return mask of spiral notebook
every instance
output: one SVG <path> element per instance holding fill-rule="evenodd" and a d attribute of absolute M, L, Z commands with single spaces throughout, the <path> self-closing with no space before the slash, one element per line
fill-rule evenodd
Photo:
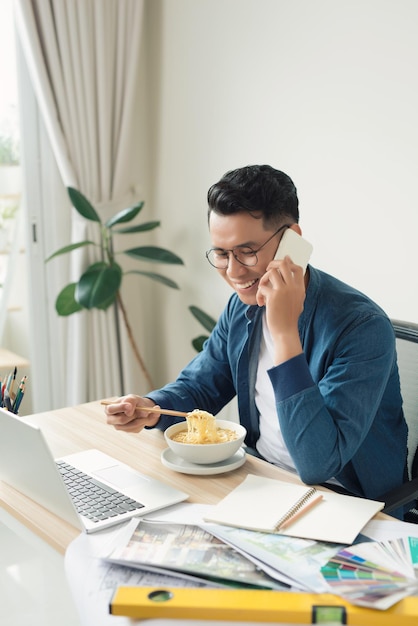
<path fill-rule="evenodd" d="M 217 504 L 211 507 L 205 518 L 205 522 L 214 523 L 260 532 L 277 533 L 295 537 L 346 544 L 351 544 L 364 526 L 383 507 L 385 503 L 376 501 L 324 491 L 303 485 L 289 483 L 269 478 L 249 474 L 242 483 Z M 321 498 L 317 499 L 318 494 Z"/>

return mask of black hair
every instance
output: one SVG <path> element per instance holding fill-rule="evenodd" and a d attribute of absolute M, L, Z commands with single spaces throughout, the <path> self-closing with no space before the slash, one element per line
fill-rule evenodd
<path fill-rule="evenodd" d="M 298 224 L 299 216 L 297 190 L 292 180 L 287 174 L 268 165 L 252 165 L 229 171 L 216 183 L 211 186 L 208 192 L 208 219 L 211 211 L 226 216 L 242 212 L 247 212 L 262 219 L 266 227 L 277 227 L 285 219 Z"/>

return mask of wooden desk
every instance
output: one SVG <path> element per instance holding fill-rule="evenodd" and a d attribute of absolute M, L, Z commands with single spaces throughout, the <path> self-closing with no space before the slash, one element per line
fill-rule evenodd
<path fill-rule="evenodd" d="M 166 447 L 163 432 L 156 430 L 147 430 L 137 434 L 120 433 L 106 424 L 103 406 L 98 401 L 74 407 L 45 412 L 23 418 L 40 426 L 55 458 L 90 448 L 97 448 L 140 471 L 163 481 L 190 494 L 189 502 L 198 503 L 216 503 L 243 480 L 248 473 L 285 480 L 289 482 L 301 483 L 296 476 L 249 455 L 244 465 L 232 472 L 213 476 L 194 476 L 177 473 L 163 466 L 160 460 L 161 451 Z M 0 481 L 0 506 L 35 536 L 53 548 L 52 553 L 64 555 L 69 544 L 78 537 L 83 541 L 93 536 L 81 535 L 79 530 L 56 516 L 4 483 Z M 83 625 L 99 624 L 114 624 L 114 616 L 110 616 L 107 609 L 108 600 L 98 607 L 88 605 L 82 583 L 80 588 L 72 593 L 77 602 Z M 136 621 L 132 622 L 127 618 L 116 618 L 121 625 L 140 624 Z M 100 620 L 90 620 L 90 611 L 94 612 L 100 610 Z M 159 621 L 164 625 L 172 624 L 182 626 L 183 621 Z M 215 622 L 208 622 L 208 626 L 216 626 Z M 382 518 L 388 517 L 378 514 Z"/>
<path fill-rule="evenodd" d="M 160 453 L 166 446 L 163 434 L 160 430 L 144 430 L 138 434 L 130 434 L 119 432 L 106 424 L 103 406 L 98 402 L 92 402 L 75 407 L 60 409 L 28 416 L 23 418 L 40 425 L 55 458 L 90 448 L 97 448 L 142 472 L 152 476 L 190 494 L 189 501 L 197 503 L 216 503 L 243 480 L 248 473 L 252 473 L 298 483 L 300 482 L 296 476 L 249 455 L 243 466 L 229 473 L 212 476 L 193 476 L 177 473 L 163 466 L 160 460 Z M 56 516 L 0 480 L 0 506 L 56 550 L 63 554 L 71 541 L 79 534 L 79 530 Z"/>

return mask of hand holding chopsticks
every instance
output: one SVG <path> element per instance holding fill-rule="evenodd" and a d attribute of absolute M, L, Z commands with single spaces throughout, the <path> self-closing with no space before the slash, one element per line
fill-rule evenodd
<path fill-rule="evenodd" d="M 136 405 L 135 409 L 141 410 L 145 410 L 151 412 L 155 412 L 167 415 L 182 417 L 186 417 L 190 414 L 188 412 L 184 412 L 161 408 L 144 406 L 140 405 Z M 103 405 L 109 405 L 117 402 L 117 400 L 114 401 L 110 400 L 102 400 L 101 403 Z"/>

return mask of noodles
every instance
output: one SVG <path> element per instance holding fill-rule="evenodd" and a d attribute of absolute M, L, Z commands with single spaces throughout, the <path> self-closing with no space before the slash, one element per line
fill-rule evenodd
<path fill-rule="evenodd" d="M 191 444 L 206 444 L 221 443 L 237 439 L 237 435 L 235 431 L 231 429 L 218 428 L 216 425 L 216 420 L 213 415 L 203 410 L 196 409 L 189 413 L 186 418 L 187 422 L 187 430 L 183 430 L 177 433 L 172 437 L 173 441 Z"/>

